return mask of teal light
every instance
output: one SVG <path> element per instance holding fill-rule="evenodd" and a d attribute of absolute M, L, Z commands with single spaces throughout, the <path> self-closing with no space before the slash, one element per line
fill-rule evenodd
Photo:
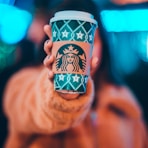
<path fill-rule="evenodd" d="M 8 44 L 14 44 L 18 42 L 24 38 L 28 29 L 29 26 L 32 20 L 32 15 L 28 12 L 17 8 L 13 6 L 4 4 L 0 4 L 0 39 Z"/>
<path fill-rule="evenodd" d="M 1 3 L 12 5 L 15 3 L 15 0 L 0 0 L 0 4 Z"/>
<path fill-rule="evenodd" d="M 7 44 L 4 42 L 0 41 L 0 72 L 6 67 L 13 64 L 14 62 L 14 57 L 13 52 L 15 51 L 16 47 L 16 46 L 14 43 L 13 45 Z"/>
<path fill-rule="evenodd" d="M 106 31 L 111 32 L 117 32 L 140 31 L 148 31 L 148 10 L 146 9 L 137 9 L 135 10 L 105 10 L 101 12 L 101 20 L 103 25 L 106 30 Z"/>
<path fill-rule="evenodd" d="M 130 10 L 103 10 L 100 15 L 101 15 L 101 20 L 105 30 L 107 31 L 107 38 L 109 45 L 113 66 L 113 67 L 117 73 L 121 76 L 123 76 L 131 74 L 137 70 L 141 63 L 142 62 L 148 62 L 148 9 L 134 9 Z"/>

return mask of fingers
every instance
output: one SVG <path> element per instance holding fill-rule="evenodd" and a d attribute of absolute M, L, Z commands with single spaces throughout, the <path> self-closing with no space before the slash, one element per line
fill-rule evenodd
<path fill-rule="evenodd" d="M 51 39 L 52 34 L 51 33 L 51 29 L 50 25 L 45 25 L 44 27 L 44 31 L 47 36 Z"/>
<path fill-rule="evenodd" d="M 92 78 L 97 69 L 99 65 L 99 61 L 98 57 L 93 57 L 91 60 L 91 67 L 90 71 Z"/>
<path fill-rule="evenodd" d="M 48 74 L 48 78 L 52 80 L 53 80 L 54 76 L 54 75 L 53 71 L 49 71 Z"/>
<path fill-rule="evenodd" d="M 45 54 L 50 54 L 51 49 L 52 45 L 51 34 L 51 27 L 49 25 L 45 25 L 44 27 L 44 31 L 49 38 L 49 40 L 47 40 L 44 44 L 44 51 L 47 53 Z"/>
<path fill-rule="evenodd" d="M 44 44 L 44 50 L 48 56 L 49 55 L 51 54 L 52 41 L 50 40 L 46 40 L 46 42 Z"/>
<path fill-rule="evenodd" d="M 43 62 L 46 67 L 51 70 L 52 64 L 54 62 L 54 58 L 53 55 L 49 55 L 45 57 L 47 58 L 44 59 L 44 62 Z"/>
<path fill-rule="evenodd" d="M 53 79 L 54 75 L 53 71 L 52 70 L 52 65 L 54 61 L 54 58 L 52 54 L 51 53 L 52 44 L 51 35 L 51 27 L 48 25 L 46 25 L 44 26 L 44 30 L 45 34 L 49 37 L 49 41 L 48 39 L 44 44 L 44 51 L 46 52 L 47 56 L 44 60 L 44 62 L 43 62 L 45 66 L 46 67 L 47 67 L 49 71 L 48 70 L 48 75 L 49 79 Z"/>
<path fill-rule="evenodd" d="M 52 65 L 54 61 L 54 59 L 53 55 L 48 55 L 47 57 L 46 55 L 46 59 L 45 57 L 43 64 L 44 62 L 45 67 L 47 67 L 49 71 L 48 73 L 49 79 L 53 79 L 54 75 L 53 71 L 52 70 Z"/>

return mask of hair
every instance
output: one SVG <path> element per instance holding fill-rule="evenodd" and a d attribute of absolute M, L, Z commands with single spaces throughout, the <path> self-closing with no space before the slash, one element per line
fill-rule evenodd
<path fill-rule="evenodd" d="M 72 70 L 78 72 L 80 67 L 79 68 L 79 64 L 80 58 L 78 56 L 74 55 L 73 67 L 75 68 Z"/>
<path fill-rule="evenodd" d="M 62 62 L 61 67 L 62 72 L 63 71 L 67 71 L 67 68 L 66 68 L 68 64 L 67 60 L 65 59 L 67 59 L 67 55 L 64 55 L 61 59 Z"/>

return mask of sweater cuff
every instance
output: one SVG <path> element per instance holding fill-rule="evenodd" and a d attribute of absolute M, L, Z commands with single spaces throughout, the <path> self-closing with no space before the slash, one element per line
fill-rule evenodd
<path fill-rule="evenodd" d="M 41 74 L 38 82 L 37 89 L 36 91 L 41 90 L 40 93 L 41 94 L 37 96 L 39 101 L 41 102 L 37 102 L 40 103 L 42 108 L 47 115 L 54 120 L 61 122 L 62 120 L 67 122 L 68 123 L 69 121 L 69 124 L 74 125 L 76 124 L 83 119 L 84 119 L 90 108 L 93 101 L 94 95 L 94 88 L 93 83 L 91 78 L 88 79 L 88 82 L 86 92 L 85 94 L 81 94 L 78 98 L 71 100 L 67 100 L 61 97 L 58 92 L 57 93 L 54 89 L 53 83 L 49 80 L 48 79 L 48 74 L 47 70 L 43 70 L 42 74 Z"/>

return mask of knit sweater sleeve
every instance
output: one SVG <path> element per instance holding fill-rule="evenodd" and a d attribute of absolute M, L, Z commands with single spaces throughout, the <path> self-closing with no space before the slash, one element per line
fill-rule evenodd
<path fill-rule="evenodd" d="M 77 125 L 84 119 L 90 108 L 93 98 L 93 81 L 89 78 L 87 86 L 87 90 L 85 94 L 81 95 L 76 99 L 68 101 L 64 99 L 55 91 L 54 92 L 53 84 L 48 78 L 47 71 L 46 69 L 42 70 L 37 70 L 30 68 L 21 71 L 13 76 L 8 83 L 4 96 L 4 110 L 7 117 L 9 121 L 10 130 L 29 134 L 32 133 L 56 133 L 67 129 Z"/>

